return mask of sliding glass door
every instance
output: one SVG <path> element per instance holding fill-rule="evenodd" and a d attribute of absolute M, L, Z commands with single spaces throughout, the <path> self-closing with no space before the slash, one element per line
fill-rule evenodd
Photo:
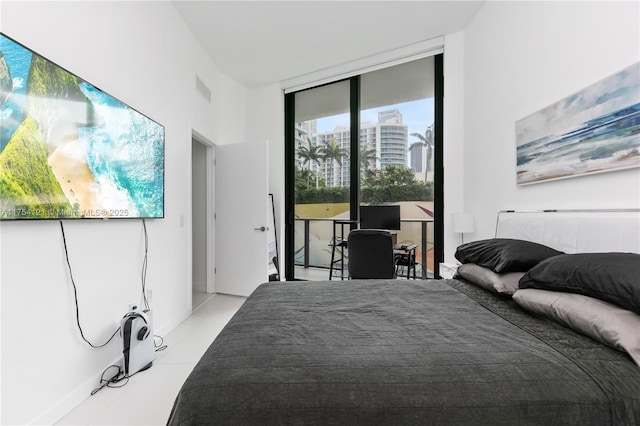
<path fill-rule="evenodd" d="M 340 279 L 343 274 L 331 270 L 331 266 L 342 267 L 348 260 L 334 248 L 336 239 L 347 235 L 350 229 L 358 226 L 360 205 L 399 204 L 401 213 L 401 229 L 395 232 L 398 243 L 417 244 L 418 275 L 424 278 L 437 276 L 437 259 L 441 258 L 441 246 L 438 242 L 439 207 L 443 202 L 437 198 L 442 184 L 438 171 L 441 145 L 439 111 L 437 75 L 441 75 L 441 55 L 438 55 L 370 72 L 338 82 L 288 94 L 285 98 L 286 160 L 286 184 L 285 275 L 287 279 L 307 279 L 311 280 Z"/>
<path fill-rule="evenodd" d="M 423 278 L 434 277 L 434 166 L 433 162 L 435 145 L 434 134 L 435 111 L 434 92 L 434 56 L 418 60 L 361 75 L 360 92 L 361 105 L 360 114 L 360 205 L 392 204 L 401 206 L 401 228 L 394 234 L 398 244 L 416 244 L 417 274 Z"/>
<path fill-rule="evenodd" d="M 333 222 L 337 219 L 349 219 L 350 215 L 350 107 L 350 79 L 335 83 L 295 93 L 293 157 L 288 159 L 294 163 L 293 213 L 294 217 L 293 226 L 294 244 L 293 259 L 298 273 L 295 278 L 310 279 L 328 277 L 327 272 L 330 265 L 332 249 L 329 245 L 333 236 Z M 308 273 L 299 276 L 302 271 Z"/>

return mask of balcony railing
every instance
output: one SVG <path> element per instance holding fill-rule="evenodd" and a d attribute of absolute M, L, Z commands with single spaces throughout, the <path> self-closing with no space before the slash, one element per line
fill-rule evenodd
<path fill-rule="evenodd" d="M 332 247 L 331 242 L 333 238 L 347 237 L 349 230 L 346 226 L 342 236 L 339 224 L 336 229 L 337 236 L 333 235 L 335 221 L 344 220 L 344 218 L 296 218 L 295 233 L 295 265 L 307 268 L 329 268 Z M 433 278 L 433 219 L 401 219 L 401 228 L 397 233 L 397 243 L 409 243 L 418 245 L 416 260 L 422 266 L 419 270 L 423 279 Z"/>

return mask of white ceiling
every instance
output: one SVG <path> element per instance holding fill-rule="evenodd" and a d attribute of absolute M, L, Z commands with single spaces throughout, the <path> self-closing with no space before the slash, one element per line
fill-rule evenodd
<path fill-rule="evenodd" d="M 485 1 L 199 1 L 173 0 L 175 6 L 220 71 L 249 87 L 256 87 L 285 80 L 451 33 L 463 30 Z"/>

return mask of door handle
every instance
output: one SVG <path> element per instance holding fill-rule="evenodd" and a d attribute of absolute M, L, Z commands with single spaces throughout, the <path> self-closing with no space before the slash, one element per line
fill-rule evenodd
<path fill-rule="evenodd" d="M 258 228 L 254 228 L 254 230 L 264 232 L 267 230 L 268 230 L 268 228 L 264 226 L 262 226 Z"/>

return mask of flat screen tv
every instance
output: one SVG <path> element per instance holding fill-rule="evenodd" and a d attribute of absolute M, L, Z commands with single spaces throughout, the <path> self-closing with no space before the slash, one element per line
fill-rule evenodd
<path fill-rule="evenodd" d="M 400 230 L 401 224 L 400 209 L 400 205 L 371 205 L 367 206 L 360 206 L 360 228 L 364 229 Z"/>
<path fill-rule="evenodd" d="M 158 123 L 0 32 L 0 220 L 37 219 L 66 219 L 164 218 L 164 127 Z"/>

